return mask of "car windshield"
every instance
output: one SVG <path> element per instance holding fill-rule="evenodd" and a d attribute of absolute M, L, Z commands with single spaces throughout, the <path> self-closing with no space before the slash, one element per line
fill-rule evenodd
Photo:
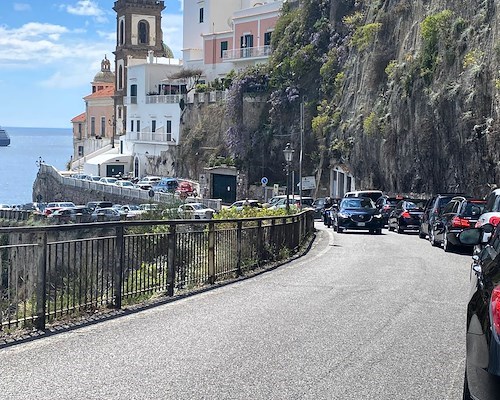
<path fill-rule="evenodd" d="M 347 198 L 341 201 L 341 208 L 374 208 L 374 204 L 370 198 Z"/>
<path fill-rule="evenodd" d="M 205 208 L 204 207 L 202 204 L 198 203 L 195 203 L 190 205 L 194 208 L 193 209 L 197 210 L 201 210 Z"/>

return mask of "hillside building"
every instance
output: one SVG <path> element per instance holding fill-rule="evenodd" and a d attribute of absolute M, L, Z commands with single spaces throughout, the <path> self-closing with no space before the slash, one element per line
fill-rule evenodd
<path fill-rule="evenodd" d="M 266 1 L 248 0 L 184 0 L 183 29 L 183 62 L 186 68 L 202 70 L 204 79 L 208 82 L 222 78 L 233 69 L 237 71 L 246 67 L 267 61 L 271 53 L 271 37 L 280 13 L 283 0 L 270 0 Z"/>

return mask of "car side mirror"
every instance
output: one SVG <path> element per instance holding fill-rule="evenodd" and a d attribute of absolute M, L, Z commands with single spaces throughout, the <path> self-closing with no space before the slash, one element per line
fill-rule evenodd
<path fill-rule="evenodd" d="M 481 243 L 482 241 L 483 234 L 483 230 L 479 228 L 470 228 L 472 229 L 467 229 L 463 231 L 458 235 L 458 239 L 461 244 L 466 245 L 477 245 Z"/>

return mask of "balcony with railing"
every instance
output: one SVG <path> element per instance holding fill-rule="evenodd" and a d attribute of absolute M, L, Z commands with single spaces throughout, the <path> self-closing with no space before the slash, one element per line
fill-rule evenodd
<path fill-rule="evenodd" d="M 186 101 L 188 97 L 184 94 L 176 94 L 174 95 L 147 95 L 146 98 L 146 104 L 178 104 L 182 100 Z"/>
<path fill-rule="evenodd" d="M 242 48 L 238 49 L 226 50 L 223 53 L 223 61 L 229 61 L 233 62 L 238 61 L 246 61 L 250 59 L 263 59 L 267 58 L 271 55 L 272 51 L 271 46 L 267 45 L 266 46 L 254 47 Z"/>
<path fill-rule="evenodd" d="M 127 132 L 125 136 L 125 140 L 130 141 L 136 142 L 155 143 L 159 143 L 169 145 L 175 145 L 176 143 L 175 137 L 174 139 L 171 133 L 166 133 L 164 127 L 159 127 L 153 132 L 150 127 L 146 127 L 139 132 Z"/>

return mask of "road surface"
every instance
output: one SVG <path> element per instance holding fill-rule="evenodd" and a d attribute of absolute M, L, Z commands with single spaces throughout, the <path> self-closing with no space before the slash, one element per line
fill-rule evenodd
<path fill-rule="evenodd" d="M 14 346 L 0 349 L 0 398 L 9 399 L 347 399 L 388 399 L 392 400 L 461 399 L 465 344 L 465 321 L 470 255 L 446 253 L 414 235 L 402 235 L 384 230 L 382 236 L 363 233 L 335 233 L 317 221 L 318 237 L 307 255 L 275 270 L 194 296 L 136 313 Z"/>

